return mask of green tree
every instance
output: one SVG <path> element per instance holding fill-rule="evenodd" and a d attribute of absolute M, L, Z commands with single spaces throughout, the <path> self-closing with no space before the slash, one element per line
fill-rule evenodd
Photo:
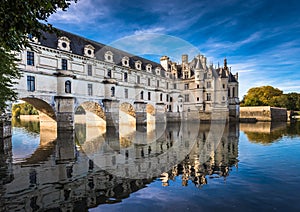
<path fill-rule="evenodd" d="M 16 65 L 17 60 L 15 57 L 14 52 L 19 52 L 23 49 L 30 46 L 28 35 L 39 38 L 41 35 L 41 31 L 54 31 L 52 25 L 48 23 L 48 18 L 59 9 L 66 10 L 72 2 L 77 2 L 77 0 L 2 0 L 0 6 L 0 75 L 1 96 L 0 101 L 0 112 L 3 112 L 6 106 L 6 101 L 9 100 L 11 101 L 16 99 L 16 91 L 13 90 L 12 87 L 16 80 L 21 77 Z"/>
<path fill-rule="evenodd" d="M 266 105 L 274 106 L 273 104 L 277 103 L 276 102 L 276 98 L 281 96 L 283 93 L 282 91 L 277 88 L 275 88 L 271 86 L 262 86 L 260 87 L 255 87 L 248 90 L 247 95 L 245 95 L 243 101 L 242 99 L 243 104 L 240 105 L 243 106 L 268 106 Z"/>
<path fill-rule="evenodd" d="M 21 115 L 37 115 L 39 114 L 37 110 L 30 104 L 26 103 L 22 103 L 18 104 L 14 104 L 12 107 L 12 116 L 15 117 L 19 117 Z"/>

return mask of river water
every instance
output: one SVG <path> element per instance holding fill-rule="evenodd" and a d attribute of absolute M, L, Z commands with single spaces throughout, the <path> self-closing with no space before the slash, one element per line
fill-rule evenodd
<path fill-rule="evenodd" d="M 27 121 L 13 120 L 13 135 L 11 139 L 7 139 L 2 142 L 0 150 L 0 211 L 164 211 L 300 211 L 300 123 L 275 123 L 237 124 L 214 123 L 210 124 L 200 123 L 176 123 L 157 126 L 152 132 L 142 128 L 134 130 L 121 126 L 118 134 L 115 129 L 100 129 L 90 124 L 77 124 L 75 132 L 56 132 L 49 129 L 40 129 L 38 121 Z"/>

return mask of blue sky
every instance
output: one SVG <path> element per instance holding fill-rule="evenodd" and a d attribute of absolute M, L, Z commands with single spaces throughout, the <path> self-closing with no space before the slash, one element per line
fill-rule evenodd
<path fill-rule="evenodd" d="M 112 45 L 138 55 L 142 55 L 158 62 L 159 56 L 170 55 L 173 60 L 178 61 L 182 54 L 187 53 L 191 54 L 203 53 L 213 65 L 222 64 L 225 56 L 234 73 L 239 72 L 240 90 L 240 97 L 246 94 L 247 90 L 252 87 L 266 85 L 271 85 L 286 92 L 300 92 L 300 79 L 299 75 L 300 65 L 300 1 L 296 0 L 213 0 L 158 0 L 145 1 L 139 0 L 81 0 L 76 4 L 71 5 L 67 12 L 58 12 L 50 17 L 49 22 L 59 28 L 108 45 Z M 182 46 L 175 49 L 176 43 Z"/>

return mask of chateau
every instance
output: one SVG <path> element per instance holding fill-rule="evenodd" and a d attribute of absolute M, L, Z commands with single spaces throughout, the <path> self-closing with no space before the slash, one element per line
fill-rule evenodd
<path fill-rule="evenodd" d="M 120 105 L 124 103 L 129 104 L 128 111 L 135 111 L 136 123 L 143 123 L 149 110 L 148 105 L 152 107 L 152 114 L 156 113 L 156 121 L 161 117 L 157 114 L 165 114 L 168 121 L 187 120 L 206 120 L 217 119 L 236 120 L 239 115 L 238 82 L 238 74 L 233 76 L 225 58 L 223 67 L 215 67 L 211 64 L 207 64 L 206 56 L 200 55 L 190 58 L 184 53 L 180 63 L 172 62 L 167 55 L 160 58 L 160 64 L 109 46 L 63 31 L 59 31 L 58 35 L 54 33 L 42 33 L 42 39 L 32 38 L 32 49 L 27 49 L 17 55 L 20 60 L 19 67 L 23 75 L 16 88 L 19 93 L 19 98 L 29 102 L 41 112 L 54 119 L 58 122 L 72 122 L 77 108 L 86 102 L 96 102 L 105 113 L 107 122 L 112 121 L 112 114 L 117 112 L 118 106 L 111 106 L 116 102 Z M 84 106 L 85 110 L 91 106 Z"/>

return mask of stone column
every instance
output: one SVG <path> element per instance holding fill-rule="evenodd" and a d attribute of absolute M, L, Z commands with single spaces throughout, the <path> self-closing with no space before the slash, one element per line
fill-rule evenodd
<path fill-rule="evenodd" d="M 112 100 L 107 99 L 103 100 L 105 116 L 106 120 L 106 132 L 105 139 L 108 144 L 115 150 L 119 150 L 120 146 L 119 141 L 119 101 L 117 100 Z"/>
<path fill-rule="evenodd" d="M 72 131 L 75 129 L 74 120 L 74 103 L 75 99 L 72 97 L 63 97 L 57 96 L 59 97 L 55 97 L 56 105 L 56 109 L 57 131 Z"/>
<path fill-rule="evenodd" d="M 103 100 L 105 116 L 106 118 L 106 126 L 115 127 L 117 130 L 118 132 L 119 126 L 119 101 L 117 100 L 112 100 L 107 99 Z"/>
<path fill-rule="evenodd" d="M 11 124 L 11 120 L 1 120 L 1 117 L 0 120 L 0 138 L 1 140 L 5 138 L 13 136 L 12 135 L 12 131 L 11 126 L 12 128 Z"/>
<path fill-rule="evenodd" d="M 4 183 L 4 184 L 8 183 L 12 181 L 14 176 L 13 177 L 12 158 L 12 137 L 11 136 L 4 138 L 0 138 L 0 178 L 0 182 Z"/>
<path fill-rule="evenodd" d="M 69 130 L 63 131 L 59 130 L 57 133 L 56 152 L 56 162 L 59 163 L 64 163 L 68 162 L 75 161 L 76 157 L 75 138 L 75 131 Z"/>

